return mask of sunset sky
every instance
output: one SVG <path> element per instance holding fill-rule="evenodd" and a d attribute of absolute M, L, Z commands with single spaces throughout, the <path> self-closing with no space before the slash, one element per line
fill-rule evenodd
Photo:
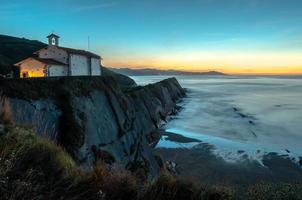
<path fill-rule="evenodd" d="M 40 0 L 0 0 L 0 34 L 36 39 L 46 43 L 46 35 L 53 31 L 61 36 L 60 45 L 87 50 L 88 36 L 90 37 L 90 50 L 101 55 L 104 59 L 104 66 L 143 68 L 149 67 L 164 69 L 176 69 L 190 71 L 201 71 L 216 70 L 228 73 L 241 74 L 302 74 L 302 0 L 296 0 L 84 0 L 54 0 L 50 1 Z"/>

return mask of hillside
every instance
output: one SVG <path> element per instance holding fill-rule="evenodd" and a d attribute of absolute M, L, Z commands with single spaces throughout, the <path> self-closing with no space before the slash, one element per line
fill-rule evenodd
<path fill-rule="evenodd" d="M 9 73 L 13 70 L 15 70 L 13 64 L 25 58 L 30 56 L 36 51 L 46 46 L 47 45 L 43 43 L 36 40 L 30 40 L 23 38 L 11 37 L 13 36 L 0 35 L 0 74 L 5 74 Z"/>
<path fill-rule="evenodd" d="M 152 76 L 163 75 L 168 76 L 187 75 L 226 75 L 226 74 L 219 72 L 215 71 L 201 72 L 191 72 L 187 71 L 171 70 L 161 70 L 148 68 L 140 69 L 121 68 L 108 68 L 112 71 L 129 76 Z"/>

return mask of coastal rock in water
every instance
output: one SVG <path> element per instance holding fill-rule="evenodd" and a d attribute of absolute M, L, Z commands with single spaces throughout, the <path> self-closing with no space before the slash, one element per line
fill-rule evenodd
<path fill-rule="evenodd" d="M 110 163 L 115 162 L 125 167 L 130 163 L 134 161 L 140 161 L 145 163 L 148 168 L 150 175 L 156 175 L 159 169 L 150 148 L 147 140 L 147 136 L 161 125 L 167 117 L 175 111 L 176 104 L 181 98 L 185 96 L 185 92 L 174 77 L 160 82 L 142 87 L 130 88 L 123 92 L 113 78 L 109 77 L 61 77 L 63 78 L 39 79 L 7 80 L 0 80 L 0 115 L 17 125 L 29 125 L 33 127 L 37 133 L 52 140 L 61 145 L 66 149 L 82 167 L 88 170 L 97 159 L 101 159 Z"/>

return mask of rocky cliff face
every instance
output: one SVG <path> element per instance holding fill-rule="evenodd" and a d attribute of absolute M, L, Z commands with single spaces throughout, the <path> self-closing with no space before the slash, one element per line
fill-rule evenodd
<path fill-rule="evenodd" d="M 167 116 L 175 112 L 176 103 L 186 94 L 175 78 L 168 79 L 160 82 L 142 87 L 131 88 L 126 91 L 122 91 L 117 83 L 112 78 L 108 77 L 76 78 L 65 77 L 63 78 L 41 79 L 13 80 L 0 80 L 0 114 L 3 118 L 17 125 L 27 125 L 31 126 L 40 134 L 62 145 L 75 159 L 83 168 L 89 169 L 96 160 L 103 160 L 110 163 L 115 162 L 127 168 L 134 162 L 139 162 L 148 169 L 151 175 L 156 175 L 158 171 L 158 167 L 147 141 L 146 136 L 159 127 L 161 123 L 165 120 Z"/>

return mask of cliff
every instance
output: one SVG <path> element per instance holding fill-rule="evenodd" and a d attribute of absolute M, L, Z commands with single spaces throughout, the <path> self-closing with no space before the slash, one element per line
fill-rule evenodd
<path fill-rule="evenodd" d="M 4 120 L 9 121 L 16 125 L 21 125 L 32 126 L 39 135 L 50 139 L 63 146 L 66 151 L 71 155 L 82 168 L 89 169 L 95 161 L 100 160 L 109 163 L 117 163 L 125 168 L 129 168 L 138 163 L 146 169 L 152 175 L 158 174 L 158 166 L 149 146 L 146 138 L 149 134 L 160 126 L 167 116 L 175 112 L 176 103 L 186 94 L 175 78 L 168 79 L 160 82 L 142 87 L 128 88 L 127 91 L 121 89 L 120 85 L 111 77 L 64 77 L 62 78 L 34 79 L 22 79 L 0 80 L 0 114 Z"/>

